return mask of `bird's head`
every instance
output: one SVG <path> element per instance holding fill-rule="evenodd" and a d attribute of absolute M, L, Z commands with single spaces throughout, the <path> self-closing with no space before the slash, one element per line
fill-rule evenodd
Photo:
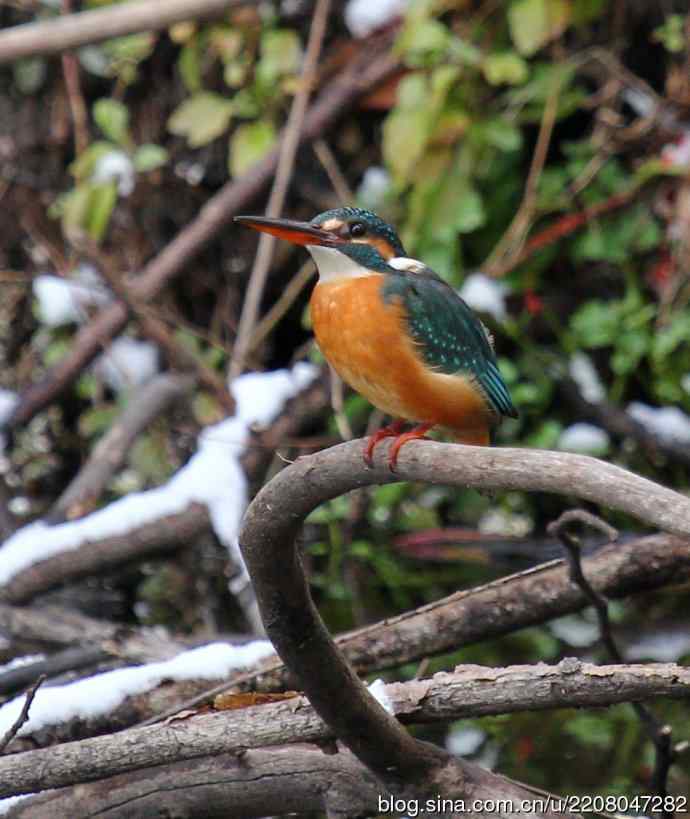
<path fill-rule="evenodd" d="M 249 216 L 237 216 L 234 221 L 260 231 L 268 233 L 296 244 L 306 246 L 314 258 L 322 278 L 329 278 L 352 275 L 369 275 L 372 271 L 381 273 L 390 272 L 388 260 L 405 256 L 404 248 L 394 229 L 372 211 L 354 207 L 343 207 L 322 212 L 309 222 Z"/>

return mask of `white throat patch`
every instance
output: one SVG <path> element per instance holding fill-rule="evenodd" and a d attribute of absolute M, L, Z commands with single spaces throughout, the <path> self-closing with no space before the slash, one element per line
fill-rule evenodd
<path fill-rule="evenodd" d="M 325 282 L 345 278 L 366 277 L 377 274 L 335 248 L 317 245 L 307 245 L 307 249 L 311 254 L 317 267 L 320 280 Z"/>

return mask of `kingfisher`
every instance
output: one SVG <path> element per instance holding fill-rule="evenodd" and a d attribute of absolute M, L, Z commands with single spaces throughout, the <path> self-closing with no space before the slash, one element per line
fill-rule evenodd
<path fill-rule="evenodd" d="M 395 437 L 389 453 L 389 467 L 395 471 L 400 448 L 411 440 L 423 438 L 435 426 L 445 429 L 461 444 L 489 445 L 491 429 L 505 416 L 518 416 L 498 367 L 490 333 L 465 301 L 425 263 L 408 257 L 395 230 L 375 213 L 356 207 L 341 207 L 319 214 L 309 222 L 240 215 L 233 221 L 305 247 L 314 259 L 319 277 L 310 300 L 313 329 L 321 352 L 341 378 L 383 412 L 397 419 L 369 437 L 363 457 L 371 467 L 375 445 L 384 438 Z M 405 422 L 414 422 L 414 429 L 404 432 Z"/>

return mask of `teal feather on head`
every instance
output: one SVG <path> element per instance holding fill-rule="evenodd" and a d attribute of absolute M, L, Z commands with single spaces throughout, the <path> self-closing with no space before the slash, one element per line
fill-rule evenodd
<path fill-rule="evenodd" d="M 356 207 L 342 207 L 323 212 L 314 218 L 310 223 L 316 227 L 321 226 L 330 221 L 336 219 L 348 223 L 359 221 L 366 227 L 367 236 L 382 239 L 389 244 L 395 256 L 406 256 L 405 250 L 395 230 L 380 217 L 371 211 Z"/>

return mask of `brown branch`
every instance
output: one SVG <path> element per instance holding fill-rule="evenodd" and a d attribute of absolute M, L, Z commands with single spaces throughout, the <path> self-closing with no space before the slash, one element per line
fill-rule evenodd
<path fill-rule="evenodd" d="M 140 526 L 123 535 L 83 544 L 76 549 L 58 554 L 17 573 L 4 587 L 0 587 L 0 601 L 18 604 L 26 603 L 35 596 L 66 582 L 101 573 L 124 564 L 187 547 L 199 536 L 210 530 L 210 520 L 206 506 L 194 503 L 183 511 Z M 288 402 L 284 412 L 270 427 L 254 439 L 242 459 L 242 465 L 251 481 L 257 483 L 274 457 L 276 449 L 290 436 L 295 434 L 328 404 L 322 379 Z"/>
<path fill-rule="evenodd" d="M 178 22 L 223 14 L 226 10 L 242 4 L 243 0 L 142 0 L 127 2 L 115 7 L 73 14 L 60 19 L 28 24 L 7 29 L 0 33 L 0 64 L 31 56 L 48 55 L 117 37 L 142 31 L 154 31 L 163 30 Z"/>
<path fill-rule="evenodd" d="M 274 218 L 279 216 L 283 207 L 292 175 L 294 163 L 313 82 L 330 12 L 330 0 L 317 0 L 309 35 L 308 43 L 297 92 L 293 100 L 281 143 L 275 178 L 266 209 L 266 215 Z M 232 379 L 242 372 L 257 319 L 275 244 L 275 237 L 263 233 L 259 239 L 258 248 L 250 276 L 240 317 L 237 334 L 229 369 L 229 374 Z"/>
<path fill-rule="evenodd" d="M 62 493 L 46 520 L 53 523 L 82 516 L 93 509 L 108 482 L 124 463 L 128 452 L 140 433 L 160 414 L 168 407 L 190 391 L 194 381 L 188 376 L 161 373 L 131 395 L 127 404 L 121 414 L 94 447 L 88 459 L 77 475 Z"/>
<path fill-rule="evenodd" d="M 313 603 L 295 543 L 305 517 L 321 503 L 363 485 L 386 483 L 401 479 L 487 488 L 527 489 L 575 494 L 685 535 L 690 534 L 690 500 L 629 472 L 589 457 L 553 452 L 469 447 L 425 442 L 404 449 L 398 476 L 392 475 L 387 463 L 388 448 L 380 447 L 373 468 L 366 468 L 362 454 L 363 441 L 353 441 L 302 459 L 279 473 L 255 498 L 246 514 L 239 542 L 254 586 L 266 631 L 284 662 L 296 676 L 312 704 L 336 735 L 369 768 L 390 786 L 410 785 L 428 792 L 434 789 L 442 795 L 465 795 L 472 775 L 441 752 L 411 738 L 373 699 L 334 644 Z M 497 781 L 487 787 L 500 788 Z"/>
<path fill-rule="evenodd" d="M 0 588 L 0 601 L 16 604 L 25 603 L 34 597 L 63 583 L 105 572 L 128 563 L 156 555 L 165 554 L 189 545 L 200 534 L 210 528 L 208 509 L 203 505 L 194 503 L 185 511 L 167 516 L 141 526 L 127 533 L 84 544 L 76 549 L 62 552 L 37 563 L 18 573 L 5 585 Z"/>
<path fill-rule="evenodd" d="M 28 719 L 31 706 L 35 697 L 37 690 L 46 679 L 45 675 L 41 675 L 31 686 L 27 692 L 23 706 L 17 718 L 0 740 L 0 753 L 2 753 Z"/>
<path fill-rule="evenodd" d="M 204 206 L 196 219 L 189 224 L 156 256 L 147 264 L 139 277 L 132 283 L 131 292 L 144 301 L 150 300 L 168 285 L 234 215 L 249 204 L 271 181 L 276 171 L 279 149 L 275 149 L 238 180 L 226 183 Z M 10 431 L 22 426 L 48 405 L 72 383 L 101 350 L 105 343 L 124 328 L 128 318 L 126 305 L 118 302 L 104 309 L 87 325 L 79 331 L 68 354 L 39 381 L 23 391 L 18 406 L 1 429 Z M 319 96 L 305 117 L 300 140 L 309 141 L 320 136 L 362 95 L 385 79 L 398 65 L 397 60 L 388 54 L 389 39 L 385 37 L 378 42 L 369 41 L 346 70 L 339 74 Z"/>
<path fill-rule="evenodd" d="M 251 750 L 241 753 L 217 754 L 139 770 L 75 788 L 53 791 L 20 801 L 6 813 L 7 819 L 55 819 L 59 817 L 84 818 L 98 815 L 104 819 L 132 819 L 136 817 L 173 816 L 179 819 L 245 819 L 312 812 L 333 817 L 376 815 L 380 810 L 379 798 L 390 796 L 359 762 L 343 748 L 333 749 L 328 753 L 318 746 L 301 744 L 266 750 Z"/>
<path fill-rule="evenodd" d="M 524 192 L 522 201 L 510 225 L 492 252 L 490 257 L 482 268 L 487 275 L 494 276 L 500 275 L 501 271 L 514 267 L 521 251 L 534 214 L 537 198 L 537 188 L 545 163 L 558 110 L 558 103 L 561 86 L 561 81 L 555 73 L 544 106 L 538 137 Z"/>
<path fill-rule="evenodd" d="M 79 62 L 77 56 L 73 53 L 63 53 L 61 57 L 63 76 L 72 118 L 74 134 L 75 152 L 78 156 L 89 146 L 89 140 L 88 116 L 82 91 L 79 70 Z M 62 0 L 62 11 L 71 21 L 72 4 L 71 0 Z"/>
<path fill-rule="evenodd" d="M 502 578 L 479 587 L 461 591 L 418 609 L 337 637 L 337 644 L 360 673 L 368 673 L 413 662 L 483 640 L 504 636 L 523 628 L 541 624 L 556 617 L 582 610 L 590 603 L 583 591 L 571 582 L 567 566 L 562 560 L 555 560 L 540 566 Z M 684 582 L 690 575 L 690 541 L 667 535 L 655 535 L 605 547 L 583 561 L 583 567 L 594 589 L 612 599 L 660 588 L 671 583 Z M 216 694 L 239 685 L 259 688 L 266 691 L 280 690 L 291 684 L 285 666 L 267 659 L 257 670 L 233 676 L 228 682 L 202 693 L 149 721 L 154 722 L 207 701 Z"/>
<path fill-rule="evenodd" d="M 582 568 L 580 539 L 569 528 L 573 523 L 592 527 L 601 531 L 612 541 L 618 538 L 617 531 L 595 516 L 583 510 L 575 509 L 564 513 L 547 527 L 550 534 L 559 538 L 566 551 L 571 580 L 580 587 L 595 609 L 602 641 L 611 659 L 616 663 L 623 663 L 623 657 L 614 637 L 606 598 L 594 589 L 585 575 Z M 653 791 L 663 799 L 667 794 L 667 778 L 674 757 L 671 741 L 672 732 L 670 726 L 660 723 L 652 712 L 643 704 L 636 701 L 632 705 L 645 730 L 655 746 L 655 762 L 652 780 Z M 661 813 L 668 818 L 673 814 L 664 808 Z"/>
<path fill-rule="evenodd" d="M 322 742 L 333 738 L 333 734 L 306 699 L 300 696 L 274 703 L 192 716 L 147 728 L 138 728 L 0 758 L 0 796 L 28 793 L 35 790 L 79 784 L 155 765 L 165 765 L 214 753 L 228 753 L 298 742 Z M 385 689 L 395 714 L 406 723 L 446 722 L 454 719 L 568 707 L 600 707 L 633 700 L 644 700 L 662 696 L 677 699 L 690 699 L 690 670 L 675 664 L 598 666 L 569 658 L 554 666 L 544 664 L 495 668 L 474 665 L 460 666 L 452 672 L 438 673 L 431 679 L 389 684 Z"/>

